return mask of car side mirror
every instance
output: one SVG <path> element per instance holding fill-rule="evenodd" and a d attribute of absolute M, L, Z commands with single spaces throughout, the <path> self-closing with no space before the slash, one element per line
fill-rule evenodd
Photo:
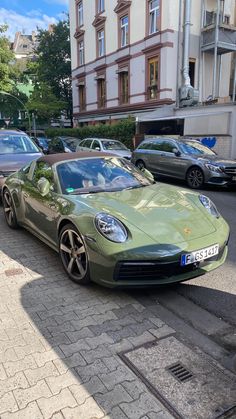
<path fill-rule="evenodd" d="M 181 152 L 176 148 L 173 148 L 173 152 L 177 157 L 181 156 Z"/>
<path fill-rule="evenodd" d="M 37 186 L 40 193 L 43 197 L 49 194 L 50 190 L 50 182 L 44 177 L 43 177 L 39 179 L 37 183 Z"/>
<path fill-rule="evenodd" d="M 145 168 L 144 167 L 141 171 L 145 177 L 149 180 L 153 182 L 155 181 L 154 177 L 150 171 Z"/>

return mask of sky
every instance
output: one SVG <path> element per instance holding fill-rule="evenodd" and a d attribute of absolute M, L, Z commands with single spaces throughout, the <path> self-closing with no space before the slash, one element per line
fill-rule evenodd
<path fill-rule="evenodd" d="M 47 29 L 50 23 L 55 23 L 65 17 L 64 12 L 68 12 L 68 4 L 69 0 L 0 0 L 0 25 L 4 23 L 8 24 L 8 30 L 6 34 L 13 42 L 14 38 L 15 32 L 20 31 L 26 34 L 31 34 L 32 30 L 36 30 L 38 28 Z"/>

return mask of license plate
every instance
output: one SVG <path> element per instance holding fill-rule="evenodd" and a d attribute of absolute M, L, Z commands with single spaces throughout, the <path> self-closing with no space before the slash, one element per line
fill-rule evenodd
<path fill-rule="evenodd" d="M 181 266 L 186 266 L 184 265 L 192 264 L 198 262 L 200 262 L 204 260 L 212 257 L 218 254 L 219 252 L 219 244 L 215 244 L 215 245 L 202 249 L 186 254 L 182 255 L 181 260 Z"/>

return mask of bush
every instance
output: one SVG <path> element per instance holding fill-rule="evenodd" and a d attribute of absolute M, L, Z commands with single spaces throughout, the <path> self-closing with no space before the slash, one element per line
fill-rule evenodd
<path fill-rule="evenodd" d="M 132 119 L 128 119 L 113 125 L 105 125 L 85 126 L 81 128 L 50 128 L 45 130 L 46 134 L 49 138 L 53 138 L 57 136 L 68 136 L 75 137 L 83 139 L 88 137 L 103 138 L 109 138 L 119 140 L 129 148 L 132 149 L 133 147 L 132 139 L 133 139 L 135 132 L 135 123 Z"/>

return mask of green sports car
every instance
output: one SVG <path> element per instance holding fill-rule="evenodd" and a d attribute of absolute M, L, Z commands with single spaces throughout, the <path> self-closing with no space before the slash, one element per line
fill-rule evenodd
<path fill-rule="evenodd" d="M 82 152 L 43 156 L 8 177 L 3 189 L 3 203 L 6 222 L 12 228 L 23 226 L 59 253 L 64 268 L 70 278 L 80 284 L 85 284 L 93 281 L 110 287 L 127 286 L 146 286 L 173 283 L 190 279 L 210 271 L 221 265 L 226 259 L 229 234 L 229 227 L 208 197 L 182 188 L 156 183 L 149 172 L 142 172 L 136 168 L 126 159 L 99 152 Z"/>

